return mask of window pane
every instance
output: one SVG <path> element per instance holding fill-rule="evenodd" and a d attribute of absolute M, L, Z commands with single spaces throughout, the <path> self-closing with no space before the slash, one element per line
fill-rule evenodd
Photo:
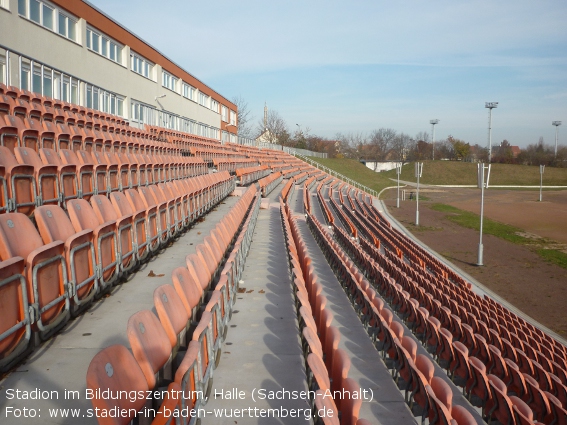
<path fill-rule="evenodd" d="M 27 0 L 18 0 L 18 13 L 21 15 L 26 16 L 26 12 Z"/>
<path fill-rule="evenodd" d="M 102 38 L 102 47 L 101 52 L 103 56 L 108 56 L 108 41 L 106 38 Z"/>
<path fill-rule="evenodd" d="M 76 41 L 76 22 L 70 19 L 67 19 L 68 30 L 67 34 L 68 38 L 72 39 L 72 40 Z"/>
<path fill-rule="evenodd" d="M 64 15 L 60 13 L 59 12 L 58 31 L 60 35 L 66 36 L 67 24 L 67 17 Z"/>
<path fill-rule="evenodd" d="M 87 48 L 91 48 L 91 41 L 92 33 L 91 31 L 87 29 Z"/>
<path fill-rule="evenodd" d="M 42 80 L 41 78 L 41 74 L 37 72 L 34 72 L 33 74 L 32 85 L 32 91 L 41 94 L 41 84 Z"/>
<path fill-rule="evenodd" d="M 99 109 L 99 93 L 98 89 L 93 89 L 93 108 L 95 109 Z"/>
<path fill-rule="evenodd" d="M 87 105 L 88 108 L 92 108 L 93 102 L 92 96 L 93 98 L 92 88 L 91 86 L 87 86 L 87 103 L 86 101 Z"/>
<path fill-rule="evenodd" d="M 71 87 L 71 102 L 77 104 L 78 104 L 78 85 L 74 81 Z"/>
<path fill-rule="evenodd" d="M 115 45 L 116 52 L 116 56 L 115 61 L 120 64 L 122 64 L 122 48 L 117 45 Z"/>
<path fill-rule="evenodd" d="M 6 84 L 5 79 L 5 67 L 4 62 L 0 61 L 0 83 Z"/>
<path fill-rule="evenodd" d="M 44 73 L 43 82 L 43 95 L 48 97 L 52 97 L 52 82 L 51 73 L 46 73 L 48 72 Z"/>
<path fill-rule="evenodd" d="M 30 19 L 38 23 L 40 23 L 40 3 L 36 0 L 30 0 Z"/>
<path fill-rule="evenodd" d="M 117 46 L 113 43 L 111 41 L 110 46 L 110 58 L 114 61 L 116 61 L 116 54 Z"/>
<path fill-rule="evenodd" d="M 62 100 L 69 102 L 69 82 L 64 79 L 63 83 L 63 87 Z"/>
<path fill-rule="evenodd" d="M 99 35 L 93 32 L 92 35 L 92 49 L 97 52 L 100 52 L 99 43 Z"/>
<path fill-rule="evenodd" d="M 21 75 L 20 88 L 24 90 L 29 90 L 29 69 L 22 68 L 21 73 Z"/>
<path fill-rule="evenodd" d="M 43 7 L 43 25 L 48 28 L 53 30 L 54 29 L 53 20 L 53 9 L 44 4 Z"/>
<path fill-rule="evenodd" d="M 60 99 L 60 91 L 61 75 L 58 73 L 54 73 L 54 77 L 53 86 L 54 90 L 53 91 L 53 97 L 56 99 Z"/>

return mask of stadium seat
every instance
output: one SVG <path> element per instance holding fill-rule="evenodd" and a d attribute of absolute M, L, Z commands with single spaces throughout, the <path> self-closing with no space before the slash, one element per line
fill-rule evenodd
<path fill-rule="evenodd" d="M 69 218 L 63 209 L 57 206 L 40 206 L 35 211 L 35 219 L 44 244 L 48 244 L 58 241 L 64 241 L 65 258 L 70 287 L 69 288 L 69 297 L 72 298 L 71 313 L 75 315 L 89 305 L 98 290 L 98 284 L 94 242 L 93 241 L 93 230 L 87 229 L 76 232 Z"/>
<path fill-rule="evenodd" d="M 77 199 L 67 202 L 67 210 L 72 224 L 76 232 L 80 232 L 89 229 L 93 230 L 95 250 L 96 255 L 99 290 L 104 291 L 111 287 L 117 281 L 120 276 L 120 272 L 119 257 L 117 251 L 117 237 L 116 232 L 117 226 L 116 221 L 105 222 L 101 222 L 96 215 L 91 205 L 84 199 Z"/>
<path fill-rule="evenodd" d="M 128 394 L 146 394 L 149 388 L 144 374 L 132 354 L 122 345 L 112 345 L 99 352 L 91 361 L 88 368 L 86 380 L 87 388 L 93 392 L 99 390 L 117 392 L 124 391 Z M 116 398 L 94 397 L 91 400 L 93 407 L 106 411 L 117 408 L 119 412 L 127 412 L 126 418 L 122 415 L 117 423 L 112 417 L 100 423 L 109 424 L 126 424 L 137 417 L 130 412 L 139 412 L 147 406 L 146 397 L 120 397 Z M 178 406 L 177 391 L 182 391 L 178 383 L 171 383 L 167 389 L 167 394 L 160 406 L 156 408 L 157 416 L 152 420 L 151 425 L 164 425 L 172 419 L 164 416 L 164 412 L 174 412 Z"/>
<path fill-rule="evenodd" d="M 42 339 L 46 339 L 63 326 L 70 316 L 70 310 L 67 269 L 65 265 L 64 252 L 64 244 L 61 240 L 45 244 L 29 218 L 20 213 L 9 213 L 0 215 L 0 264 L 10 266 L 6 261 L 15 259 L 19 257 L 23 258 L 25 263 L 24 275 L 26 282 L 26 289 L 29 306 L 33 309 L 32 330 L 36 331 Z M 15 266 L 11 266 L 9 270 L 14 270 Z"/>

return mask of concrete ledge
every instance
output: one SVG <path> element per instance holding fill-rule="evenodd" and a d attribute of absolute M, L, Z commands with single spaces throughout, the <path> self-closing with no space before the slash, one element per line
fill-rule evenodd
<path fill-rule="evenodd" d="M 269 209 L 270 205 L 270 199 L 268 198 L 262 198 L 261 201 L 260 209 Z"/>
<path fill-rule="evenodd" d="M 231 196 L 243 196 L 247 189 L 247 187 L 236 187 L 234 191 L 229 195 Z"/>

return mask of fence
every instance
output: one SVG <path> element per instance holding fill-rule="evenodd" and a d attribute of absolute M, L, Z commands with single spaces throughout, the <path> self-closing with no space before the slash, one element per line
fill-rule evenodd
<path fill-rule="evenodd" d="M 360 183 L 337 172 L 301 154 L 296 154 L 301 159 L 333 176 L 338 178 L 361 190 L 362 190 L 371 195 L 378 198 L 378 192 L 364 185 L 360 184 Z"/>

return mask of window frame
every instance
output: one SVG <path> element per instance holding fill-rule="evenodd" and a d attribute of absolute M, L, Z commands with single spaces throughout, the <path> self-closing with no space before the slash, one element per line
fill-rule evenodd
<path fill-rule="evenodd" d="M 161 82 L 163 87 L 168 89 L 176 93 L 177 93 L 177 84 L 180 79 L 176 77 L 172 74 L 164 69 L 162 69 L 162 80 Z"/>
<path fill-rule="evenodd" d="M 154 81 L 154 68 L 155 64 L 147 59 L 131 50 L 130 51 L 130 70 L 135 73 L 153 81 Z M 135 69 L 134 70 L 134 65 L 137 61 L 140 65 L 140 67 L 143 71 L 147 66 L 148 70 L 148 75 Z"/>
<path fill-rule="evenodd" d="M 88 50 L 101 56 L 121 66 L 126 67 L 124 63 L 124 45 L 120 43 L 94 27 L 87 24 L 85 45 Z M 104 53 L 103 47 L 106 42 L 106 50 Z M 96 50 L 94 45 L 95 35 L 96 37 Z M 110 53 L 114 51 L 114 55 Z"/>
<path fill-rule="evenodd" d="M 78 44 L 81 44 L 77 37 L 78 33 L 77 27 L 79 19 L 70 14 L 59 6 L 45 0 L 18 0 L 18 15 L 22 18 L 34 23 L 51 32 Z M 32 19 L 31 14 L 31 3 L 32 1 L 37 4 L 39 9 L 38 12 L 39 13 L 38 20 Z M 51 9 L 51 21 L 52 27 L 46 26 L 45 19 L 45 9 Z M 65 17 L 65 34 L 60 33 L 60 26 L 61 16 Z M 71 32 L 70 30 L 72 24 L 74 37 L 69 36 Z M 2 0 L 0 0 L 0 8 L 3 5 Z M 20 9 L 24 6 L 24 12 Z"/>

